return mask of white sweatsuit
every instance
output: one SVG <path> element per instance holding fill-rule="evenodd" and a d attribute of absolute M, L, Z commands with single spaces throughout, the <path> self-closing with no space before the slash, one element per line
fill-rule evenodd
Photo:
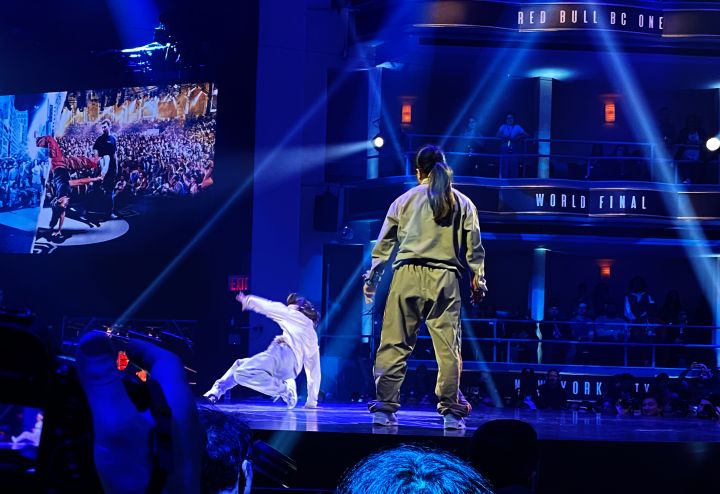
<path fill-rule="evenodd" d="M 307 380 L 307 406 L 313 407 L 317 405 L 321 376 L 319 349 L 317 335 L 313 322 L 299 310 L 298 306 L 293 304 L 289 305 L 271 301 L 256 296 L 248 295 L 243 302 L 243 310 L 250 310 L 266 316 L 276 322 L 282 330 L 283 334 L 275 338 L 266 350 L 252 357 L 238 360 L 231 367 L 214 385 L 210 392 L 220 397 L 235 385 L 242 385 L 273 397 L 284 396 L 287 392 L 286 380 L 295 379 L 304 367 Z"/>

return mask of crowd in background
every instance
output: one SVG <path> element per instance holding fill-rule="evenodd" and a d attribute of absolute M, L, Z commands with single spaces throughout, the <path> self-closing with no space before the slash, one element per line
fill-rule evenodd
<path fill-rule="evenodd" d="M 659 110 L 656 121 L 659 141 L 655 146 L 646 143 L 623 141 L 587 141 L 582 144 L 576 140 L 564 142 L 558 138 L 553 142 L 548 164 L 550 177 L 586 180 L 668 181 L 688 184 L 695 183 L 718 183 L 717 152 L 709 151 L 706 146 L 706 140 L 713 135 L 706 131 L 699 116 L 694 114 L 687 115 L 682 128 L 678 129 L 671 117 L 669 109 L 665 107 Z M 447 138 L 450 163 L 458 175 L 498 176 L 502 178 L 536 177 L 541 144 L 518 123 L 514 113 L 508 111 L 503 122 L 493 136 L 483 136 L 476 117 L 468 116 L 465 126 L 458 134 Z M 670 165 L 665 176 L 656 168 Z M 586 150 L 582 152 L 578 146 L 586 146 Z"/>
<path fill-rule="evenodd" d="M 115 193 L 121 202 L 132 196 L 146 195 L 163 196 L 196 196 L 211 185 L 214 165 L 215 121 L 213 117 L 205 116 L 183 121 L 173 120 L 158 122 L 141 122 L 123 127 L 116 135 L 118 142 L 117 156 L 118 164 L 118 178 L 115 188 Z M 92 156 L 96 133 L 94 125 L 71 125 L 65 135 L 57 139 L 65 156 Z M 75 178 L 93 177 L 99 170 L 88 170 Z M 87 192 L 83 188 L 79 193 Z"/>
<path fill-rule="evenodd" d="M 20 158 L 0 158 L 0 211 L 38 207 L 41 201 L 43 186 L 47 174 L 48 164 L 44 161 L 38 159 Z"/>

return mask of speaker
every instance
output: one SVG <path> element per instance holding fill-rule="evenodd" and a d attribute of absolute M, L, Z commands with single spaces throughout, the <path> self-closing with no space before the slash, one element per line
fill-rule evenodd
<path fill-rule="evenodd" d="M 325 244 L 323 251 L 323 271 L 322 278 L 323 288 L 322 301 L 323 321 L 320 334 L 323 355 L 346 357 L 354 355 L 355 350 L 360 348 L 362 331 L 363 294 L 362 289 L 363 285 L 362 274 L 368 266 L 364 266 L 364 247 L 360 244 Z"/>
<path fill-rule="evenodd" d="M 315 230 L 329 232 L 333 232 L 337 231 L 338 223 L 338 212 L 339 204 L 338 197 L 328 189 L 322 194 L 315 196 L 313 225 Z"/>

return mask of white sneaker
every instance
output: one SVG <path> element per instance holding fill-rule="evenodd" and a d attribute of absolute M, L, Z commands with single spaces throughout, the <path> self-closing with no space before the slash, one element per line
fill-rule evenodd
<path fill-rule="evenodd" d="M 398 420 L 396 414 L 382 411 L 372 412 L 373 418 L 373 425 L 386 426 L 398 426 Z"/>
<path fill-rule="evenodd" d="M 449 413 L 443 416 L 444 424 L 444 429 L 450 429 L 461 430 L 466 428 L 465 421 L 463 417 L 456 416 L 451 413 Z"/>
<path fill-rule="evenodd" d="M 19 440 L 18 437 L 14 436 L 13 437 L 12 435 L 11 440 L 13 444 L 17 444 Z"/>
<path fill-rule="evenodd" d="M 287 391 L 285 395 L 281 395 L 281 397 L 286 403 L 288 409 L 293 409 L 297 404 L 298 399 L 297 394 L 296 384 L 294 379 L 289 379 L 284 381 Z"/>
<path fill-rule="evenodd" d="M 203 395 L 209 401 L 214 404 L 219 400 L 222 395 L 221 394 L 217 388 L 213 387 L 207 392 Z"/>

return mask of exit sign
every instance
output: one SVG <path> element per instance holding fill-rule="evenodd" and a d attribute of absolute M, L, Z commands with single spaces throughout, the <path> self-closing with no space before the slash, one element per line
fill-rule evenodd
<path fill-rule="evenodd" d="M 228 290 L 234 292 L 243 291 L 248 289 L 248 283 L 249 277 L 245 275 L 228 275 Z"/>

